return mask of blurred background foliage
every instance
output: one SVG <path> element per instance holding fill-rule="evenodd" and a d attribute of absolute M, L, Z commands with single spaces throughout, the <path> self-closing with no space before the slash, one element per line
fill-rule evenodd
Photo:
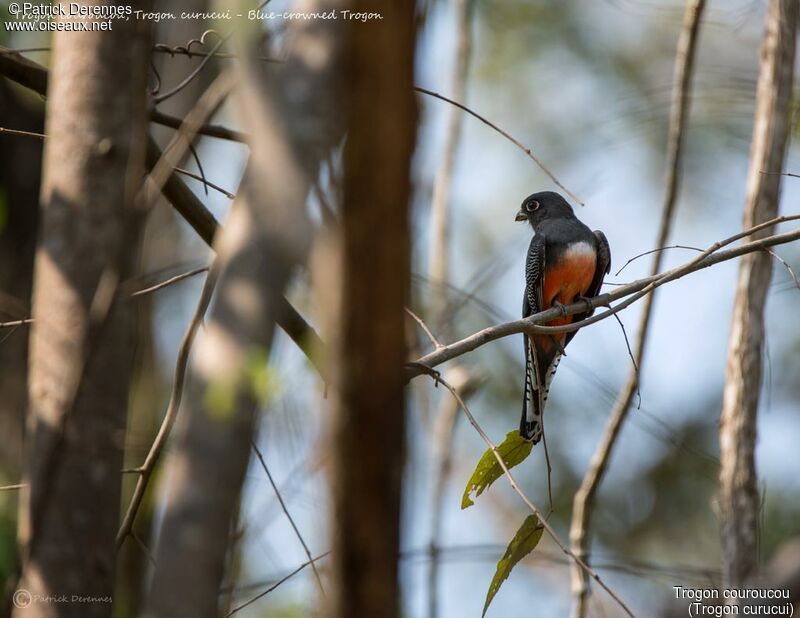
<path fill-rule="evenodd" d="M 475 39 L 466 104 L 525 142 L 586 205 L 576 212 L 591 228 L 605 231 L 612 248 L 613 273 L 631 257 L 653 248 L 664 189 L 662 177 L 674 52 L 684 6 L 676 0 L 482 0 L 476 3 L 472 27 Z M 672 585 L 709 586 L 719 584 L 719 538 L 714 506 L 718 468 L 717 428 L 736 265 L 729 262 L 660 289 L 641 377 L 641 406 L 630 415 L 600 494 L 593 526 L 592 558 L 602 576 L 644 616 L 671 615 L 686 608 L 674 603 Z M 765 2 L 758 0 L 711 1 L 702 28 L 673 243 L 704 247 L 740 229 Z M 521 152 L 476 120 L 467 117 L 451 193 L 451 280 L 446 329 L 452 340 L 519 315 L 528 230 L 512 222 L 517 206 L 526 194 L 555 187 Z M 776 263 L 768 306 L 768 344 L 757 453 L 763 502 L 761 552 L 766 564 L 786 541 L 800 534 L 800 380 L 800 292 L 783 267 Z M 566 539 L 573 497 L 630 363 L 622 331 L 608 319 L 579 333 L 553 382 L 547 422 L 553 499 L 551 522 Z M 296 347 L 282 335 L 276 340 L 270 375 L 282 385 L 262 418 L 259 442 L 283 495 L 315 555 L 326 552 L 326 481 L 319 438 L 325 422 L 323 385 Z M 463 513 L 459 508 L 461 492 L 484 447 L 472 428 L 459 420 L 453 447 L 454 466 L 444 501 L 439 600 L 440 616 L 476 616 L 503 548 L 526 515 L 525 507 L 502 479 Z M 163 290 L 143 305 L 139 371 L 131 401 L 130 465 L 139 463 L 164 410 L 176 350 L 199 291 L 200 280 L 190 280 Z M 426 616 L 430 533 L 432 420 L 443 392 L 422 376 L 412 383 L 402 569 L 407 617 Z M 257 463 L 251 467 L 242 496 L 231 605 L 244 602 L 307 560 Z M 4 134 L 0 143 L 0 289 L 28 301 L 38 175 L 3 174 L 11 160 L 37 170 L 40 144 Z M 513 336 L 466 355 L 461 362 L 486 381 L 469 405 L 491 437 L 498 441 L 518 422 L 523 376 L 522 338 Z M 493 603 L 489 616 L 564 616 L 569 608 L 569 571 L 556 547 L 546 538 L 509 578 Z M 421 97 L 422 120 L 416 161 L 414 307 L 424 317 L 430 290 L 427 272 L 428 207 L 445 131 L 447 104 Z M 25 329 L 0 332 L 0 417 L 4 421 L 0 484 L 17 483 L 21 401 L 18 386 L 25 364 Z M 203 263 L 205 250 L 162 204 L 152 215 L 143 259 L 144 284 Z M 446 94 L 455 45 L 453 9 L 445 0 L 431 0 L 423 7 L 417 58 L 418 84 Z M 307 569 L 238 615 L 288 617 L 313 615 L 316 591 L 312 573 Z M 229 189 L 237 187 L 245 154 L 242 147 L 204 138 L 198 150 L 208 179 Z M 148 558 L 130 543 L 122 560 L 119 617 L 133 614 Z M 2 86 L 5 125 L 41 127 L 41 102 L 18 88 Z M 514 475 L 537 506 L 548 509 L 546 466 L 539 447 Z M 0 491 L 0 578 L 13 568 L 15 493 Z M 292 299 L 313 322 L 321 315 L 302 276 L 292 290 Z M 799 179 L 785 178 L 782 213 L 798 213 Z M 12 47 L 47 46 L 46 38 L 0 33 L 0 43 Z M 600 590 L 594 590 L 590 615 L 613 616 L 617 610 Z M 647 273 L 647 258 L 635 261 L 609 283 L 630 281 Z M 219 218 L 224 216 L 228 200 L 191 185 Z M 158 42 L 182 44 L 199 33 L 167 29 L 158 32 Z M 164 57 L 163 62 L 177 77 L 191 71 L 194 60 Z M 786 244 L 776 252 L 798 272 L 800 248 Z M 137 533 L 148 544 L 157 511 L 139 522 Z M 689 250 L 669 250 L 667 268 L 690 258 Z M 24 309 L 2 302 L 3 320 L 23 317 Z M 631 336 L 639 311 L 635 306 L 621 314 Z M 790 147 L 788 172 L 800 172 L 797 146 Z M 14 125 L 11 109 L 33 117 Z M 236 117 L 225 113 L 216 121 L 236 127 Z M 47 65 L 48 53 L 30 54 Z"/>

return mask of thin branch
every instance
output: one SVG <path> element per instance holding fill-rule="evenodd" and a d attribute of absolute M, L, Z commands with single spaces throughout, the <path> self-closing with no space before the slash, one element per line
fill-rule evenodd
<path fill-rule="evenodd" d="M 27 487 L 27 483 L 22 483 L 20 484 L 8 485 L 4 486 L 0 486 L 0 492 L 9 491 L 13 491 L 22 489 L 26 487 Z"/>
<path fill-rule="evenodd" d="M 451 104 L 461 109 L 495 130 L 520 149 L 530 158 L 534 161 L 539 168 L 560 188 L 581 206 L 585 204 L 575 194 L 565 187 L 532 151 L 532 150 L 501 128 L 484 117 L 458 102 L 433 91 L 420 87 L 414 87 L 415 91 L 431 96 Z"/>
<path fill-rule="evenodd" d="M 769 249 L 763 250 L 770 255 L 776 260 L 781 263 L 788 272 L 794 283 L 796 288 L 800 289 L 800 282 L 797 277 L 794 271 L 788 263 L 775 252 Z"/>
<path fill-rule="evenodd" d="M 440 399 L 433 436 L 433 457 L 437 460 L 433 467 L 434 471 L 431 516 L 431 535 L 429 547 L 430 561 L 428 576 L 428 618 L 436 618 L 438 611 L 437 592 L 439 585 L 440 548 L 438 544 L 441 540 L 445 492 L 452 467 L 453 453 L 453 438 L 458 418 L 459 405 L 455 399 L 449 397 Z M 465 401 L 469 399 L 480 387 L 485 380 L 483 376 L 478 376 L 460 364 L 448 369 L 447 376 Z"/>
<path fill-rule="evenodd" d="M 633 368 L 637 375 L 637 388 L 636 392 L 638 399 L 637 410 L 641 405 L 641 396 L 638 384 L 638 365 L 632 351 L 625 327 L 620 317 L 616 314 L 612 315 L 618 323 L 622 331 L 629 357 L 631 359 Z"/>
<path fill-rule="evenodd" d="M 131 500 L 116 539 L 118 551 L 132 530 L 136 515 L 143 499 L 149 481 L 177 417 L 182 399 L 187 367 L 193 342 L 212 297 L 217 275 L 213 262 L 198 301 L 195 312 L 186 331 L 177 356 L 172 391 L 167 410 L 158 433 L 142 466 L 138 469 L 139 477 Z"/>
<path fill-rule="evenodd" d="M 131 531 L 130 535 L 148 559 L 152 566 L 156 566 L 156 562 L 155 558 L 152 553 L 146 545 L 141 539 L 135 532 Z"/>
<path fill-rule="evenodd" d="M 47 136 L 44 134 L 29 131 L 0 127 L 0 134 L 4 134 L 21 136 L 32 137 L 40 139 L 45 139 Z"/>
<path fill-rule="evenodd" d="M 197 132 L 198 134 L 241 143 L 247 143 L 247 136 L 242 132 L 218 125 L 210 124 L 205 123 L 198 127 Z M 182 119 L 162 112 L 154 108 L 151 110 L 149 115 L 151 122 L 174 129 L 178 129 L 182 123 Z"/>
<path fill-rule="evenodd" d="M 671 231 L 679 188 L 685 130 L 689 113 L 691 82 L 694 69 L 701 20 L 705 6 L 705 0 L 687 0 L 682 27 L 677 44 L 668 130 L 665 176 L 666 190 L 656 247 L 665 247 Z M 615 443 L 631 405 L 634 394 L 639 392 L 639 371 L 644 356 L 654 297 L 651 293 L 646 298 L 640 320 L 634 364 L 611 412 L 604 435 L 593 457 L 581 484 L 574 497 L 570 535 L 571 547 L 576 554 L 588 560 L 588 536 L 595 495 L 604 475 Z M 572 567 L 573 618 L 582 618 L 586 615 L 589 583 L 581 570 Z M 662 267 L 663 250 L 654 253 L 650 276 L 655 276 Z M 698 263 L 716 249 L 701 253 L 693 262 Z M 621 303 L 619 307 L 635 301 L 643 292 Z M 670 278 L 663 275 L 659 281 L 666 282 Z M 652 284 L 645 289 L 653 290 L 658 286 Z"/>
<path fill-rule="evenodd" d="M 314 563 L 310 550 L 290 513 L 276 484 L 269 470 L 262 454 L 255 441 L 251 441 L 252 447 L 263 469 L 266 474 L 275 494 L 286 517 L 294 531 L 304 550 L 312 567 L 320 591 L 324 596 L 324 589 L 320 575 Z"/>
<path fill-rule="evenodd" d="M 800 229 L 759 239 L 724 251 L 717 251 L 722 247 L 766 227 L 787 221 L 800 219 L 800 214 L 777 218 L 739 233 L 713 245 L 699 256 L 682 266 L 617 287 L 612 291 L 587 300 L 547 310 L 522 319 L 491 326 L 412 361 L 407 366 L 406 377 L 411 379 L 425 372 L 425 368 L 430 369 L 498 339 L 525 332 L 540 334 L 549 334 L 573 331 L 607 318 L 625 308 L 662 285 L 692 273 L 764 248 L 787 243 L 800 239 Z M 611 302 L 625 297 L 629 298 L 612 308 L 584 320 L 560 326 L 540 326 L 558 317 L 584 312 L 589 308 L 608 307 Z"/>
<path fill-rule="evenodd" d="M 227 68 L 217 76 L 185 117 L 178 132 L 151 169 L 149 176 L 152 183 L 159 193 L 173 173 L 174 169 L 190 147 L 199 127 L 219 108 L 235 84 L 234 72 Z M 147 184 L 143 188 L 143 196 Z"/>
<path fill-rule="evenodd" d="M 331 551 L 328 551 L 302 564 L 294 570 L 282 578 L 263 592 L 259 594 L 242 604 L 234 608 L 224 616 L 228 618 L 234 614 L 259 600 L 277 588 L 308 566 L 312 565 L 321 559 L 329 555 Z"/>
<path fill-rule="evenodd" d="M 166 280 L 154 285 L 135 292 L 131 294 L 131 298 L 137 297 L 149 294 L 167 287 L 185 279 L 189 278 L 208 271 L 210 267 L 206 266 L 188 271 L 174 276 Z"/>
<path fill-rule="evenodd" d="M 615 277 L 619 275 L 630 263 L 642 257 L 655 253 L 670 249 L 678 248 L 681 249 L 693 250 L 701 253 L 704 249 L 685 245 L 676 244 L 668 246 L 654 249 L 639 254 L 627 260 L 625 264 L 614 274 Z"/>
<path fill-rule="evenodd" d="M 470 423 L 476 430 L 494 455 L 510 485 L 528 507 L 537 517 L 547 533 L 565 554 L 590 577 L 596 581 L 614 600 L 627 615 L 634 618 L 634 614 L 616 593 L 604 583 L 597 573 L 588 566 L 586 562 L 572 552 L 560 538 L 539 509 L 535 506 L 519 487 L 499 452 L 496 446 L 482 429 L 455 388 L 443 379 L 438 372 L 431 370 L 426 373 L 438 384 L 442 384 L 454 397 L 466 415 Z"/>
<path fill-rule="evenodd" d="M 236 197 L 236 195 L 209 181 L 202 176 L 181 168 L 175 167 L 174 171 L 191 178 L 202 182 L 205 187 L 209 187 L 224 195 L 231 200 Z"/>
<path fill-rule="evenodd" d="M 32 318 L 26 318 L 18 320 L 5 322 L 0 322 L 0 329 L 17 327 L 19 326 L 32 324 L 35 320 Z"/>
<path fill-rule="evenodd" d="M 410 309 L 406 307 L 405 310 L 408 315 L 417 323 L 427 336 L 436 349 L 440 349 L 444 347 L 440 342 L 435 336 L 426 324 L 417 314 Z"/>
<path fill-rule="evenodd" d="M 209 54 L 205 56 L 196 68 L 180 83 L 176 87 L 169 91 L 160 95 L 154 97 L 153 100 L 156 105 L 168 99 L 177 94 L 191 83 L 208 63 L 215 53 L 220 49 L 227 39 L 229 37 L 222 37 L 214 46 Z"/>

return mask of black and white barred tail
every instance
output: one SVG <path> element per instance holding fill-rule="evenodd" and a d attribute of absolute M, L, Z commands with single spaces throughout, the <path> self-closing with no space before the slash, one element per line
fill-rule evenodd
<path fill-rule="evenodd" d="M 520 427 L 520 434 L 522 438 L 536 444 L 541 440 L 543 429 L 542 417 L 547 400 L 551 383 L 561 358 L 561 354 L 557 353 L 544 374 L 544 380 L 537 379 L 543 374 L 539 370 L 537 357 L 534 347 L 526 335 L 525 339 L 526 351 L 526 366 L 524 394 Z M 544 382 L 540 397 L 539 383 Z"/>

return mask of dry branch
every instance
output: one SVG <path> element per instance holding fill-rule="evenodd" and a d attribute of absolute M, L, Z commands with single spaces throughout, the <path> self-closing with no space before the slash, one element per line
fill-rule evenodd
<path fill-rule="evenodd" d="M 666 191 L 656 247 L 664 247 L 669 239 L 679 189 L 683 144 L 689 109 L 691 80 L 694 67 L 701 20 L 706 0 L 688 0 L 677 46 L 668 132 L 665 175 Z M 620 430 L 626 418 L 634 396 L 638 391 L 640 375 L 655 294 L 651 292 L 644 300 L 635 351 L 632 356 L 633 365 L 612 409 L 605 431 L 578 490 L 574 497 L 570 535 L 571 547 L 575 553 L 588 561 L 588 545 L 589 529 L 595 496 L 606 470 Z M 589 585 L 583 570 L 573 566 L 572 572 L 573 618 L 582 618 L 586 615 Z M 651 277 L 658 273 L 662 266 L 663 251 L 656 250 L 651 267 Z"/>
<path fill-rule="evenodd" d="M 532 502 L 519 487 L 500 453 L 495 445 L 479 425 L 456 388 L 444 380 L 439 373 L 433 370 L 428 370 L 424 372 L 428 375 L 438 384 L 442 384 L 452 395 L 456 400 L 472 425 L 492 452 L 512 488 L 529 508 L 537 517 L 547 533 L 563 552 L 575 564 L 585 572 L 587 576 L 596 581 L 612 598 L 629 617 L 635 618 L 633 613 L 624 602 L 600 577 L 585 561 L 571 551 L 552 527 L 545 516 Z"/>
<path fill-rule="evenodd" d="M 681 266 L 654 276 L 646 277 L 616 288 L 612 292 L 600 295 L 585 302 L 578 302 L 562 307 L 568 316 L 586 311 L 587 305 L 593 308 L 608 307 L 611 302 L 624 298 L 625 300 L 612 308 L 581 321 L 561 326 L 540 326 L 564 314 L 559 308 L 552 308 L 525 318 L 488 327 L 463 339 L 433 351 L 407 364 L 406 377 L 410 380 L 441 364 L 498 339 L 525 332 L 548 334 L 573 331 L 607 318 L 625 308 L 662 285 L 698 271 L 741 256 L 770 247 L 795 241 L 800 239 L 800 229 L 752 241 L 724 251 L 718 251 L 722 247 L 768 226 L 800 219 L 800 215 L 780 217 L 715 243 L 695 259 Z"/>
<path fill-rule="evenodd" d="M 723 587 L 742 587 L 758 569 L 758 522 L 760 510 L 754 455 L 764 340 L 764 313 L 772 266 L 769 253 L 761 252 L 746 256 L 740 263 L 729 344 L 720 423 L 720 483 L 719 506 L 723 554 Z M 761 171 L 782 172 L 791 126 L 791 104 L 798 10 L 797 0 L 771 0 L 768 7 L 766 29 L 762 49 L 743 227 L 747 228 L 775 217 L 778 211 L 781 174 L 761 174 Z M 769 225 L 756 237 L 772 232 Z"/>

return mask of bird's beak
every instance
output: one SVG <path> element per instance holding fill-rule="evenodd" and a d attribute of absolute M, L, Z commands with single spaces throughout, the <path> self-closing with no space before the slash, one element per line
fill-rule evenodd
<path fill-rule="evenodd" d="M 522 210 L 521 210 L 516 214 L 515 219 L 516 222 L 520 222 L 527 221 L 528 219 L 526 212 Z"/>

